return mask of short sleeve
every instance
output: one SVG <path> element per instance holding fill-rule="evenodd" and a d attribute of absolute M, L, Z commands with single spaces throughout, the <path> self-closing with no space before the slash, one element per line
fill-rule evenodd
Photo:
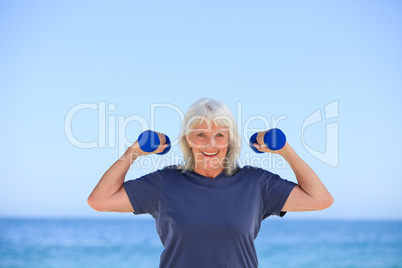
<path fill-rule="evenodd" d="M 161 184 L 162 176 L 159 170 L 151 173 L 134 180 L 130 180 L 124 183 L 123 185 L 126 192 L 136 215 L 148 213 L 155 217 L 158 210 L 159 197 L 160 193 Z"/>
<path fill-rule="evenodd" d="M 295 183 L 281 178 L 280 176 L 272 173 L 263 169 L 259 169 L 259 177 L 260 183 L 263 202 L 263 220 L 269 216 L 274 215 L 282 217 L 287 213 L 282 211 L 282 209 L 289 195 L 293 189 L 296 185 Z"/>

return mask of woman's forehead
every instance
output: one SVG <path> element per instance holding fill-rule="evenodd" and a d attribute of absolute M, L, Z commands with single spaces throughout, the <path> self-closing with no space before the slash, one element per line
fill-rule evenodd
<path fill-rule="evenodd" d="M 191 127 L 190 130 L 197 131 L 213 132 L 220 131 L 228 131 L 227 127 L 223 126 L 216 125 L 215 123 L 203 122 L 202 123 L 198 123 Z"/>

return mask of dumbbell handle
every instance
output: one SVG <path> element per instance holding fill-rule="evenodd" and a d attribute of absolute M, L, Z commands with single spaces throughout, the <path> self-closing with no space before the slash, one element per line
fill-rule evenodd
<path fill-rule="evenodd" d="M 145 152 L 152 152 L 158 149 L 161 143 L 162 144 L 167 144 L 168 146 L 161 152 L 156 154 L 161 154 L 159 155 L 165 154 L 170 150 L 171 146 L 169 137 L 167 135 L 150 130 L 146 130 L 139 135 L 138 139 L 138 143 L 141 150 Z"/>
<path fill-rule="evenodd" d="M 286 142 L 286 138 L 285 134 L 279 129 L 277 128 L 273 128 L 271 129 L 266 131 L 254 133 L 251 137 L 249 143 L 249 145 L 254 152 L 259 153 L 264 153 L 260 151 L 254 146 L 254 143 L 265 144 L 270 150 L 274 151 L 282 149 Z"/>

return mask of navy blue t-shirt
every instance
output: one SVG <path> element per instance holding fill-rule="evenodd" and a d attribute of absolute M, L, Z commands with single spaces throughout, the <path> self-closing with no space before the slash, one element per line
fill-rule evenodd
<path fill-rule="evenodd" d="M 292 190 L 296 184 L 292 182 L 282 179 L 277 175 L 265 170 L 248 166 L 241 168 L 232 176 L 226 176 L 223 172 L 213 179 L 201 175 L 195 172 L 184 171 L 174 166 L 170 166 L 146 175 L 138 179 L 125 182 L 124 187 L 136 214 L 149 213 L 155 219 L 157 232 L 165 249 L 162 253 L 160 259 L 160 267 L 257 267 L 258 263 L 254 241 L 259 231 L 261 221 L 271 215 L 283 216 L 282 208 Z"/>

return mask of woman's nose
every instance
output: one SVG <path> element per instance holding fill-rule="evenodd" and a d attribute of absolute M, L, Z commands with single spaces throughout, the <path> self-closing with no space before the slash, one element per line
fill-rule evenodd
<path fill-rule="evenodd" d="M 211 138 L 207 138 L 205 142 L 203 147 L 205 148 L 214 147 L 215 147 L 215 142 L 213 138 L 214 137 L 209 137 Z"/>

